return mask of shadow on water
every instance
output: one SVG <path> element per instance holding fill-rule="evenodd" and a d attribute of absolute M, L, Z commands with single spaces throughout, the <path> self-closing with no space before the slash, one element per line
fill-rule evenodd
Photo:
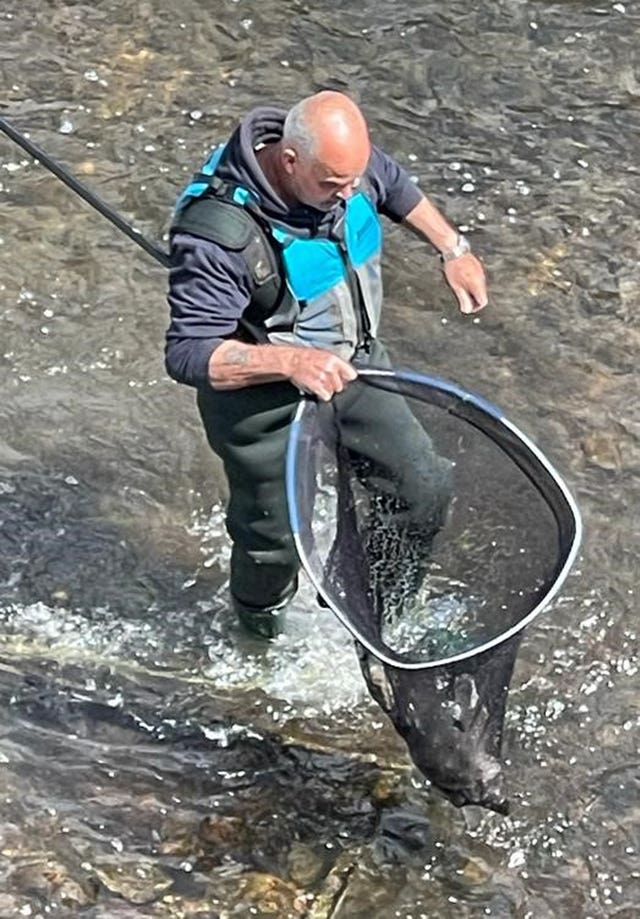
<path fill-rule="evenodd" d="M 0 675 L 0 916 L 226 916 L 393 917 L 634 917 L 639 899 L 640 818 L 637 801 L 638 661 L 636 624 L 639 441 L 636 306 L 640 292 L 637 234 L 638 14 L 633 4 L 550 3 L 416 4 L 255 3 L 150 3 L 9 2 L 1 10 L 3 112 L 153 237 L 161 237 L 177 190 L 207 152 L 255 102 L 291 101 L 324 85 L 346 88 L 364 104 L 376 139 L 401 161 L 484 253 L 493 282 L 491 310 L 471 322 L 459 318 L 424 247 L 392 227 L 388 233 L 385 335 L 397 362 L 457 380 L 501 405 L 549 454 L 577 493 L 587 523 L 584 555 L 554 608 L 524 638 L 510 697 L 505 741 L 514 812 L 508 817 L 455 810 L 417 782 L 404 751 L 365 694 L 351 647 L 303 590 L 283 640 L 265 650 L 242 640 L 229 620 L 224 585 L 228 546 L 222 527 L 223 477 L 206 450 L 191 396 L 165 380 L 160 347 L 166 320 L 163 274 L 40 168 L 3 143 L 0 177 L 0 430 L 0 584 L 2 631 Z"/>
<path fill-rule="evenodd" d="M 6 889 L 63 908 L 96 906 L 87 915 L 119 915 L 124 902 L 141 906 L 140 915 L 157 915 L 141 908 L 161 898 L 167 904 L 229 906 L 247 894 L 247 908 L 256 897 L 277 902 L 280 915 L 296 915 L 300 884 L 317 885 L 332 869 L 345 848 L 373 839 L 379 816 L 375 788 L 381 771 L 373 765 L 338 754 L 316 752 L 239 725 L 211 691 L 181 692 L 177 684 L 147 674 L 143 685 L 105 668 L 58 664 L 41 660 L 23 661 L 19 675 L 11 658 L 0 663 L 4 762 L 8 762 L 5 791 L 9 799 L 3 828 L 5 853 L 11 849 L 11 867 L 5 875 Z"/>
<path fill-rule="evenodd" d="M 364 846 L 373 861 L 429 855 L 433 845 L 426 818 L 394 792 L 407 770 L 402 760 L 388 768 L 331 729 L 331 719 L 306 701 L 303 719 L 291 704 L 277 711 L 278 669 L 273 667 L 275 699 L 270 700 L 263 644 L 234 635 L 224 599 L 215 600 L 215 577 L 199 584 L 183 561 L 158 558 L 142 536 L 99 505 L 99 494 L 71 477 L 34 472 L 3 477 L 0 498 L 3 638 L 0 659 L 0 724 L 4 781 L 4 894 L 0 895 L 0 907 L 13 912 L 29 903 L 61 909 L 87 909 L 92 916 L 128 915 L 121 903 L 135 904 L 143 916 L 145 904 L 174 904 L 180 910 L 259 903 L 274 915 L 300 915 L 305 903 L 302 890 L 320 890 L 330 875 L 328 903 L 354 870 L 354 847 Z M 219 653 L 237 662 L 241 683 L 226 689 L 215 659 Z M 186 607 L 200 611 L 189 618 Z"/>

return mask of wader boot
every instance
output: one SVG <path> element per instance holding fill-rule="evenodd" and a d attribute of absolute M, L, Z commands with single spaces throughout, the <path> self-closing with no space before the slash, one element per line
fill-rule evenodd
<path fill-rule="evenodd" d="M 232 594 L 231 597 L 233 609 L 244 629 L 253 634 L 262 638 L 269 639 L 275 638 L 284 631 L 286 608 L 296 592 L 298 584 L 296 576 L 287 586 L 287 593 L 278 603 L 268 607 L 260 606 L 253 606 L 240 600 Z"/>

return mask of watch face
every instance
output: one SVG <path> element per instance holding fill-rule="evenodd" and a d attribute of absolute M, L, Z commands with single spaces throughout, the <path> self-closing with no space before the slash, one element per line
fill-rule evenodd
<path fill-rule="evenodd" d="M 471 248 L 468 239 L 460 233 L 456 245 L 451 249 L 444 251 L 441 256 L 444 262 L 455 259 L 471 251 Z"/>

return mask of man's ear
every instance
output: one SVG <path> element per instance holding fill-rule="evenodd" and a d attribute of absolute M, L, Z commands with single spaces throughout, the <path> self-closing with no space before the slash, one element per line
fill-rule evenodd
<path fill-rule="evenodd" d="M 299 158 L 296 150 L 290 147 L 285 147 L 282 152 L 282 159 L 283 167 L 287 174 L 291 175 L 293 172 Z"/>

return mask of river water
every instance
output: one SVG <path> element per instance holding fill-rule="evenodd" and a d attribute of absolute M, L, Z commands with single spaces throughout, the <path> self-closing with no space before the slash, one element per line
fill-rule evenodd
<path fill-rule="evenodd" d="M 482 3 L 225 0 L 157 0 L 93 2 L 5 0 L 0 11 L 1 111 L 152 238 L 163 239 L 177 192 L 214 142 L 225 138 L 241 113 L 261 101 L 287 104 L 324 86 L 350 91 L 368 114 L 374 139 L 397 157 L 472 240 L 491 273 L 492 305 L 476 319 L 458 316 L 435 259 L 418 240 L 394 227 L 387 235 L 385 337 L 397 362 L 456 380 L 495 402 L 548 453 L 572 487 L 586 519 L 583 552 L 560 597 L 525 637 L 511 688 L 505 743 L 512 815 L 454 809 L 412 771 L 405 749 L 365 691 L 348 638 L 304 587 L 295 603 L 287 635 L 268 648 L 238 634 L 227 608 L 223 478 L 198 426 L 192 393 L 165 378 L 161 356 L 166 317 L 164 270 L 6 139 L 0 139 L 0 620 L 0 916 L 187 917 L 263 916 L 356 919 L 636 916 L 640 899 L 639 723 L 636 600 L 640 452 L 637 383 L 639 265 L 638 61 L 640 10 L 636 2 L 486 0 Z"/>

